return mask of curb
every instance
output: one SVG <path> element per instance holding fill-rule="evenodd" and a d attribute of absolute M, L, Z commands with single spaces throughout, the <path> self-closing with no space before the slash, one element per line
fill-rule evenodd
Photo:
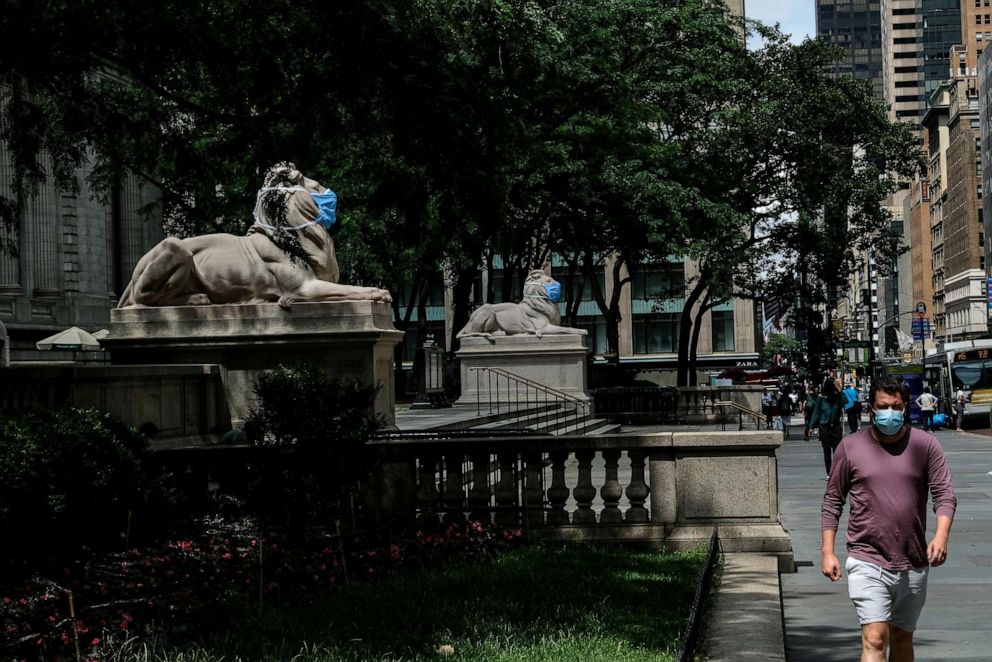
<path fill-rule="evenodd" d="M 751 553 L 726 553 L 723 567 L 713 606 L 707 618 L 709 625 L 703 645 L 707 655 L 704 659 L 710 662 L 786 662 L 781 589 L 778 567 L 778 559 L 775 555 Z"/>

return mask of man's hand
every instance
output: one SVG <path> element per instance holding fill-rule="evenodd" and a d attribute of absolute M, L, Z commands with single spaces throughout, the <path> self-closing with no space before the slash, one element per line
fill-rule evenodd
<path fill-rule="evenodd" d="M 839 562 L 835 554 L 826 551 L 822 553 L 821 566 L 821 571 L 824 576 L 835 582 L 842 578 L 842 574 Z"/>
<path fill-rule="evenodd" d="M 927 551 L 928 560 L 931 566 L 936 567 L 941 565 L 945 562 L 947 555 L 947 537 L 937 534 L 931 541 L 928 546 Z"/>

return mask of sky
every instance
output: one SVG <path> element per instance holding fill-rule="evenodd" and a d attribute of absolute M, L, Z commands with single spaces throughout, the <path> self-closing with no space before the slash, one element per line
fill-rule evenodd
<path fill-rule="evenodd" d="M 745 13 L 748 18 L 755 19 L 770 25 L 779 23 L 783 32 L 791 35 L 792 41 L 798 43 L 808 36 L 813 36 L 815 32 L 815 0 L 745 0 Z"/>

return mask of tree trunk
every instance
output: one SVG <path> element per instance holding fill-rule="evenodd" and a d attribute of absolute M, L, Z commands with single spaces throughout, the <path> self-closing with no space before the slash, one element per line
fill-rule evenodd
<path fill-rule="evenodd" d="M 702 321 L 705 312 L 711 308 L 710 301 L 710 295 L 708 291 L 707 294 L 699 308 L 693 323 L 688 370 L 689 370 L 689 386 L 696 386 L 698 383 L 698 377 L 696 368 L 698 353 L 698 344 Z"/>
<path fill-rule="evenodd" d="M 622 257 L 617 257 L 614 266 L 613 288 L 608 303 L 605 297 L 605 293 L 600 289 L 598 279 L 595 278 L 593 256 L 591 251 L 586 251 L 583 267 L 586 281 L 590 283 L 593 296 L 606 321 L 607 353 L 606 358 L 609 364 L 619 365 L 619 323 L 622 319 L 619 308 L 620 295 L 622 288 L 630 279 L 619 279 L 619 273 L 625 261 Z"/>
<path fill-rule="evenodd" d="M 470 315 L 471 295 L 477 270 L 476 266 L 474 265 L 458 267 L 454 275 L 454 281 L 452 289 L 452 331 L 450 347 L 450 351 L 454 352 L 459 349 L 460 343 L 456 334 L 463 329 L 467 323 Z"/>
<path fill-rule="evenodd" d="M 708 287 L 708 274 L 705 269 L 701 269 L 696 283 L 686 299 L 680 319 L 677 386 L 688 386 L 689 359 L 693 321 L 693 308 Z"/>
<path fill-rule="evenodd" d="M 422 288 L 422 277 L 418 274 L 414 279 L 409 300 L 405 301 L 405 307 L 401 310 L 399 302 L 400 297 L 398 289 L 389 290 L 396 293 L 393 298 L 392 306 L 395 322 L 394 326 L 405 334 L 409 332 L 413 313 L 419 299 L 418 293 Z M 397 398 L 405 395 L 405 385 L 403 367 L 405 343 L 400 341 L 394 348 L 394 391 Z"/>

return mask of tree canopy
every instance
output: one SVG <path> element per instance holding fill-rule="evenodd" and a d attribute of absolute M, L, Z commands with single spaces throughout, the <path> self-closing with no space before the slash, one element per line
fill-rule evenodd
<path fill-rule="evenodd" d="M 680 337 L 680 383 L 687 383 L 702 312 L 734 297 L 795 296 L 797 281 L 833 283 L 847 270 L 857 249 L 871 246 L 883 266 L 897 252 L 880 199 L 915 165 L 916 150 L 908 128 L 893 125 L 862 83 L 829 75 L 837 53 L 818 40 L 792 45 L 775 29 L 750 24 L 764 36 L 764 47 L 750 52 L 722 3 L 708 0 L 413 0 L 307 4 L 230 0 L 193 4 L 171 0 L 132 3 L 121 0 L 20 0 L 8 3 L 0 19 L 0 120 L 15 178 L 13 200 L 0 198 L 0 221 L 16 221 L 17 201 L 49 176 L 70 191 L 84 162 L 94 191 L 107 193 L 127 170 L 159 186 L 167 232 L 181 236 L 210 231 L 244 232 L 264 169 L 287 159 L 340 194 L 342 267 L 351 280 L 415 293 L 440 269 L 453 287 L 455 328 L 468 318 L 471 288 L 480 263 L 495 255 L 522 269 L 541 266 L 554 251 L 584 273 L 609 327 L 611 349 L 615 354 L 623 267 L 682 253 L 695 260 L 700 273 L 688 283 Z M 614 263 L 613 291 L 603 292 L 591 272 L 609 255 Z"/>

